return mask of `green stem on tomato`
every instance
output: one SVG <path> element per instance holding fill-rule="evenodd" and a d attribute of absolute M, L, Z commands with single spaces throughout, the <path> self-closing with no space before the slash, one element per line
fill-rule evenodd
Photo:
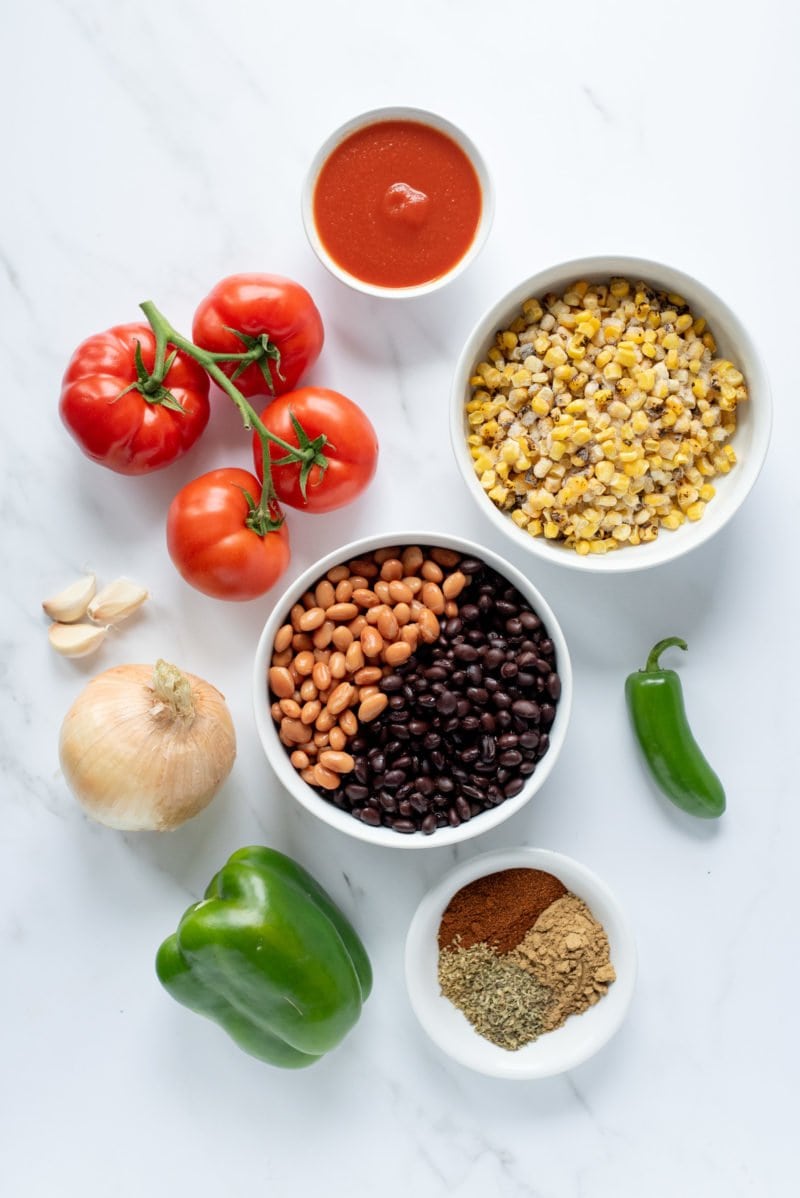
<path fill-rule="evenodd" d="M 197 346 L 174 329 L 152 301 L 145 301 L 140 306 L 152 328 L 156 339 L 156 355 L 152 377 L 162 385 L 158 370 L 163 372 L 167 344 L 170 343 L 197 362 L 235 404 L 241 415 L 245 429 L 253 429 L 259 438 L 262 452 L 263 483 L 260 501 L 251 514 L 248 525 L 261 534 L 277 526 L 269 508 L 276 498 L 272 474 L 272 466 L 269 446 L 270 442 L 277 445 L 302 467 L 311 460 L 315 451 L 308 448 L 300 449 L 268 430 L 249 401 L 220 368 L 217 361 L 239 360 L 253 356 L 249 352 L 242 354 L 216 354 Z"/>

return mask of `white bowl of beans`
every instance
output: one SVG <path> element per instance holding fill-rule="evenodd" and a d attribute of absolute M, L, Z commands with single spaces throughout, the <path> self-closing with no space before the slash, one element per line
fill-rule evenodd
<path fill-rule="evenodd" d="M 410 1004 L 424 1031 L 440 1051 L 462 1066 L 482 1074 L 510 1080 L 528 1081 L 549 1077 L 576 1068 L 604 1047 L 622 1026 L 633 998 L 637 969 L 636 943 L 625 909 L 604 881 L 582 863 L 554 850 L 522 846 L 480 854 L 454 867 L 424 896 L 410 924 L 405 947 L 405 975 Z M 556 879 L 563 896 L 550 895 L 540 904 L 544 917 L 555 909 L 544 905 L 557 900 L 562 910 L 545 925 L 537 920 L 530 926 L 534 936 L 541 937 L 539 961 L 532 978 L 520 972 L 518 952 L 490 939 L 494 954 L 506 949 L 499 962 L 485 944 L 465 947 L 465 942 L 444 944 L 444 951 L 479 952 L 477 960 L 454 963 L 464 978 L 457 995 L 452 992 L 452 966 L 442 969 L 442 919 L 462 889 L 506 872 L 540 871 Z M 521 904 L 503 920 L 502 899 L 496 898 L 493 918 L 501 935 L 516 925 L 517 933 L 506 940 L 519 941 L 528 922 Z M 542 1019 L 537 1032 L 535 980 L 548 985 L 561 1010 L 556 1018 Z M 605 937 L 602 956 L 598 951 L 598 937 Z M 505 1001 L 496 1003 L 493 996 L 505 992 Z M 483 910 L 480 917 L 491 926 Z"/>
<path fill-rule="evenodd" d="M 749 332 L 724 302 L 704 284 L 671 266 L 636 258 L 609 256 L 579 259 L 551 267 L 523 281 L 491 308 L 471 332 L 457 364 L 451 395 L 451 437 L 456 459 L 469 491 L 493 525 L 532 555 L 572 568 L 611 573 L 633 571 L 670 561 L 706 542 L 731 519 L 753 487 L 767 452 L 772 418 L 769 382 Z"/>
<path fill-rule="evenodd" d="M 358 839 L 397 848 L 441 847 L 480 835 L 519 811 L 548 779 L 564 743 L 572 699 L 572 675 L 567 645 L 554 613 L 536 587 L 516 569 L 488 549 L 460 538 L 429 531 L 375 535 L 338 548 L 305 571 L 276 603 L 259 639 L 254 668 L 255 721 L 266 756 L 282 784 L 305 808 L 326 823 Z"/>

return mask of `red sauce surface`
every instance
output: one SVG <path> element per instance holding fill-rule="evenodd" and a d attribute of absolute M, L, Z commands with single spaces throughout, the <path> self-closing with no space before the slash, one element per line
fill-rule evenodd
<path fill-rule="evenodd" d="M 340 267 L 364 282 L 387 287 L 407 287 L 430 281 L 449 271 L 466 253 L 474 238 L 481 215 L 482 199 L 480 183 L 471 161 L 453 139 L 428 125 L 416 121 L 390 120 L 377 122 L 354 132 L 335 148 L 322 166 L 314 191 L 313 210 L 318 235 L 329 255 Z"/>

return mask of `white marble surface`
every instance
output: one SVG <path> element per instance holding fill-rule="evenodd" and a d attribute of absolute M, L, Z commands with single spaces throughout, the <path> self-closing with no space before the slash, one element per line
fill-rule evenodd
<path fill-rule="evenodd" d="M 797 498 L 784 481 L 797 473 L 796 411 L 798 15 L 781 1 L 673 6 L 433 3 L 272 4 L 53 0 L 4 6 L 3 153 L 0 235 L 3 364 L 2 513 L 4 560 L 0 742 L 4 895 L 0 920 L 0 1191 L 8 1198 L 159 1198 L 239 1193 L 544 1198 L 772 1198 L 796 1193 L 797 947 Z M 195 594 L 174 574 L 164 546 L 164 508 L 181 484 L 212 466 L 250 460 L 235 418 L 220 402 L 206 437 L 189 458 L 149 480 L 117 477 L 84 460 L 57 420 L 59 379 L 73 347 L 88 334 L 137 317 L 137 304 L 149 297 L 187 331 L 196 302 L 223 274 L 255 268 L 289 274 L 310 287 L 324 315 L 328 341 L 312 378 L 350 394 L 370 412 L 384 445 L 380 474 L 365 501 L 330 517 L 293 517 L 293 574 L 338 543 L 371 531 L 430 523 L 489 543 L 525 569 L 531 564 L 499 540 L 462 491 L 448 445 L 446 407 L 452 364 L 476 317 L 518 279 L 557 259 L 615 250 L 668 261 L 704 279 L 748 321 L 765 358 L 775 394 L 775 428 L 768 464 L 743 511 L 714 542 L 670 568 L 606 580 L 536 566 L 534 577 L 560 617 L 572 649 L 577 694 L 566 750 L 544 791 L 522 815 L 458 851 L 376 852 L 320 826 L 280 792 L 256 740 L 249 695 L 252 652 L 271 600 L 230 607 Z M 539 844 L 574 855 L 605 877 L 630 910 L 640 951 L 640 979 L 628 1023 L 597 1058 L 560 1079 L 517 1085 L 482 1078 L 446 1061 L 421 1035 L 404 996 L 403 935 L 419 897 L 452 859 L 509 844 Z M 361 930 L 374 962 L 377 984 L 359 1025 L 342 1047 L 309 1072 L 283 1073 L 246 1058 L 216 1028 L 170 1001 L 153 976 L 154 949 L 232 849 L 258 841 L 297 855 L 333 893 Z M 349 292 L 322 270 L 304 241 L 298 208 L 302 174 L 320 139 L 354 112 L 397 102 L 435 109 L 463 126 L 482 148 L 497 182 L 497 220 L 482 258 L 446 292 L 407 304 L 376 302 Z M 58 772 L 57 735 L 62 715 L 87 678 L 102 667 L 164 655 L 207 677 L 227 693 L 239 733 L 239 758 L 224 792 L 197 821 L 164 838 L 115 834 L 84 819 Z M 657 800 L 642 777 L 623 709 L 622 680 L 656 638 L 677 631 L 691 643 L 681 668 L 697 735 L 727 783 L 730 810 L 719 826 L 699 826 Z M 84 569 L 141 579 L 153 590 L 150 606 L 84 664 L 60 660 L 49 650 L 40 599 Z"/>

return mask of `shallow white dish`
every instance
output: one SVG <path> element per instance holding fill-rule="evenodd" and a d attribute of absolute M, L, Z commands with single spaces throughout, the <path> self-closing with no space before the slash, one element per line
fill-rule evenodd
<path fill-rule="evenodd" d="M 500 1078 L 528 1080 L 551 1076 L 578 1066 L 600 1050 L 618 1030 L 629 1009 L 636 979 L 636 950 L 632 931 L 617 899 L 602 880 L 578 861 L 557 852 L 536 848 L 521 847 L 483 853 L 455 867 L 423 898 L 410 924 L 405 947 L 405 976 L 410 1003 L 423 1029 L 442 1052 L 460 1064 L 477 1072 Z M 564 1025 L 516 1051 L 505 1050 L 480 1036 L 457 1007 L 441 994 L 438 981 L 438 931 L 443 913 L 456 892 L 479 877 L 510 868 L 533 868 L 551 873 L 587 904 L 596 919 L 605 927 L 617 979 L 599 1001 L 582 1014 L 570 1016 Z"/>
<path fill-rule="evenodd" d="M 597 573 L 625 573 L 666 563 L 703 544 L 730 521 L 751 490 L 762 467 L 768 447 L 772 420 L 771 397 L 767 375 L 749 332 L 722 299 L 697 279 L 667 265 L 634 257 L 604 256 L 576 259 L 550 267 L 521 282 L 480 318 L 467 340 L 456 366 L 450 397 L 451 440 L 457 463 L 470 494 L 493 525 L 531 555 L 561 566 Z M 657 289 L 681 295 L 688 302 L 694 315 L 705 317 L 716 340 L 720 355 L 729 358 L 744 374 L 750 398 L 737 409 L 737 428 L 731 442 L 739 460 L 729 474 L 710 479 L 717 491 L 699 522 L 686 522 L 673 532 L 662 530 L 655 541 L 637 546 L 625 546 L 609 553 L 581 555 L 543 537 L 535 537 L 517 527 L 486 495 L 474 470 L 466 440 L 465 407 L 472 391 L 468 381 L 492 344 L 498 329 L 507 328 L 526 299 L 552 291 L 560 294 L 578 280 L 603 282 L 612 276 L 623 276 L 634 282 L 640 279 Z"/>
<path fill-rule="evenodd" d="M 266 756 L 283 785 L 309 811 L 324 822 L 355 838 L 386 847 L 405 849 L 437 848 L 462 842 L 488 831 L 518 812 L 544 784 L 556 763 L 564 743 L 571 709 L 573 688 L 570 658 L 565 638 L 554 613 L 537 588 L 509 563 L 488 549 L 465 539 L 435 532 L 398 531 L 363 538 L 336 549 L 307 569 L 277 600 L 260 636 L 254 662 L 253 695 L 256 726 Z M 270 711 L 267 678 L 275 636 L 294 603 L 332 567 L 384 546 L 416 544 L 454 549 L 464 555 L 481 559 L 508 579 L 528 601 L 542 620 L 555 647 L 557 668 L 561 682 L 561 692 L 554 721 L 549 731 L 550 746 L 519 793 L 456 827 L 441 828 L 430 834 L 403 834 L 386 827 L 371 827 L 325 800 L 299 776 L 278 736 Z"/>
<path fill-rule="evenodd" d="M 432 112 L 412 107 L 396 106 L 376 109 L 355 116 L 330 134 L 322 144 L 311 162 L 303 184 L 301 196 L 301 211 L 304 228 L 310 245 L 323 265 L 337 278 L 352 288 L 369 295 L 386 298 L 410 298 L 431 293 L 449 283 L 464 271 L 480 252 L 489 234 L 494 214 L 494 191 L 490 175 L 482 155 L 468 136 L 453 123 Z M 482 195 L 481 215 L 472 243 L 457 263 L 442 275 L 422 283 L 404 287 L 386 287 L 366 282 L 344 269 L 328 252 L 317 231 L 313 210 L 316 182 L 323 164 L 338 145 L 357 130 L 376 123 L 393 120 L 412 121 L 428 125 L 451 138 L 461 149 L 470 161 L 477 175 Z"/>

